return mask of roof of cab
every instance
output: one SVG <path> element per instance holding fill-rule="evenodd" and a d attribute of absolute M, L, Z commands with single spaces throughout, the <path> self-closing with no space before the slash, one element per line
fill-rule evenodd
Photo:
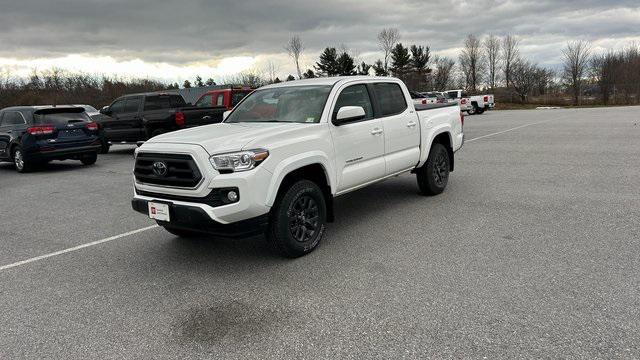
<path fill-rule="evenodd" d="M 39 110 L 54 109 L 63 108 L 61 109 L 72 108 L 78 108 L 81 106 L 71 105 L 61 105 L 57 106 L 51 105 L 40 105 L 36 106 L 17 106 L 7 107 L 0 110 L 6 111 L 4 110 L 12 110 L 16 111 L 23 110 Z"/>
<path fill-rule="evenodd" d="M 391 80 L 396 81 L 399 79 L 392 77 L 378 77 L 362 75 L 363 76 L 347 76 L 325 77 L 306 79 L 283 82 L 264 86 L 260 89 L 275 88 L 293 86 L 325 85 L 329 85 L 332 86 L 340 82 L 355 81 L 366 80 L 370 81 L 371 80 L 390 81 Z"/>

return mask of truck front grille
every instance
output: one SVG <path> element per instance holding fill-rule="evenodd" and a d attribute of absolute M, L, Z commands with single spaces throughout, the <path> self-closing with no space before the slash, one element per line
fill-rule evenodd
<path fill-rule="evenodd" d="M 196 186 L 200 183 L 202 176 L 194 160 L 190 155 L 174 154 L 138 153 L 135 164 L 134 173 L 137 182 L 165 186 L 192 188 Z"/>

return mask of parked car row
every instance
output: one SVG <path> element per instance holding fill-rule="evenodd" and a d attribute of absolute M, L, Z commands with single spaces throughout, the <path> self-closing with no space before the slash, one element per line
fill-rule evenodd
<path fill-rule="evenodd" d="M 0 162 L 13 162 L 18 172 L 26 172 L 53 160 L 77 159 L 87 166 L 96 162 L 98 153 L 107 153 L 113 144 L 139 144 L 155 136 L 176 130 L 221 122 L 224 112 L 231 109 L 253 90 L 249 88 L 231 88 L 210 91 L 202 95 L 195 105 L 188 104 L 180 94 L 159 92 L 124 95 L 99 111 L 89 105 L 27 106 L 11 107 L 0 110 Z"/>

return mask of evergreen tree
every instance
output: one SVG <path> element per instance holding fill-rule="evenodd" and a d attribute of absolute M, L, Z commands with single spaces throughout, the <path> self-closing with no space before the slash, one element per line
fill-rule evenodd
<path fill-rule="evenodd" d="M 314 78 L 316 77 L 314 71 L 310 69 L 309 69 L 304 73 L 303 74 L 303 78 L 309 79 L 310 78 Z"/>
<path fill-rule="evenodd" d="M 402 43 L 398 43 L 391 51 L 391 59 L 392 61 L 390 69 L 393 75 L 405 81 L 406 76 L 411 69 L 411 60 L 409 52 L 409 49 L 403 46 Z"/>
<path fill-rule="evenodd" d="M 195 83 L 194 83 L 196 87 L 203 87 L 204 85 L 202 78 L 198 75 L 195 79 Z"/>
<path fill-rule="evenodd" d="M 189 80 L 185 80 L 183 84 L 183 88 L 191 88 L 192 86 L 190 81 Z"/>
<path fill-rule="evenodd" d="M 412 75 L 406 80 L 410 80 L 410 85 L 414 90 L 423 89 L 426 85 L 427 81 L 426 77 L 432 70 L 428 68 L 428 64 L 430 60 L 430 50 L 428 46 L 426 47 L 413 45 L 410 47 L 411 53 L 411 58 L 410 62 Z"/>
<path fill-rule="evenodd" d="M 369 75 L 369 72 L 372 67 L 371 65 L 367 64 L 363 61 L 358 67 L 357 72 L 358 75 Z"/>
<path fill-rule="evenodd" d="M 338 66 L 338 58 L 336 49 L 327 47 L 322 53 L 319 60 L 315 65 L 317 76 L 334 76 L 338 75 L 339 71 Z"/>
<path fill-rule="evenodd" d="M 274 83 L 281 83 L 282 81 L 277 77 L 276 77 L 273 82 Z"/>
<path fill-rule="evenodd" d="M 378 59 L 374 64 L 372 67 L 373 67 L 376 76 L 388 76 L 388 72 L 385 69 L 384 64 L 381 59 Z"/>
<path fill-rule="evenodd" d="M 344 52 L 337 58 L 338 70 L 338 75 L 344 76 L 348 76 L 356 74 L 356 67 L 353 59 L 348 53 Z"/>
<path fill-rule="evenodd" d="M 290 76 L 289 74 L 285 81 L 291 81 L 295 80 L 295 77 L 294 76 L 290 74 Z"/>
<path fill-rule="evenodd" d="M 208 86 L 212 86 L 216 85 L 215 81 L 211 78 L 209 78 L 206 82 L 205 84 Z"/>

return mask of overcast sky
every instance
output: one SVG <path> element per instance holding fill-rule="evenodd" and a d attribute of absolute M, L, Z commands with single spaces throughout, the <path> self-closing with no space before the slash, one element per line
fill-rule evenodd
<path fill-rule="evenodd" d="M 320 51 L 327 46 L 344 47 L 361 59 L 371 63 L 381 55 L 376 42 L 376 35 L 383 27 L 395 27 L 400 30 L 402 43 L 428 45 L 435 53 L 456 58 L 465 35 L 512 34 L 521 39 L 521 53 L 532 60 L 546 66 L 558 66 L 561 49 L 568 40 L 583 39 L 591 41 L 597 51 L 623 47 L 634 41 L 640 42 L 640 0 L 491 1 L 427 0 L 306 1 L 286 0 L 188 0 L 174 1 L 139 0 L 0 0 L 0 63 L 4 76 L 24 76 L 34 69 L 45 70 L 53 66 L 73 71 L 156 78 L 181 82 L 198 74 L 205 78 L 213 77 L 219 80 L 235 72 L 250 69 L 262 71 L 270 61 L 276 64 L 280 77 L 296 71 L 282 48 L 291 35 L 298 34 L 305 44 L 304 66 L 311 67 Z"/>

